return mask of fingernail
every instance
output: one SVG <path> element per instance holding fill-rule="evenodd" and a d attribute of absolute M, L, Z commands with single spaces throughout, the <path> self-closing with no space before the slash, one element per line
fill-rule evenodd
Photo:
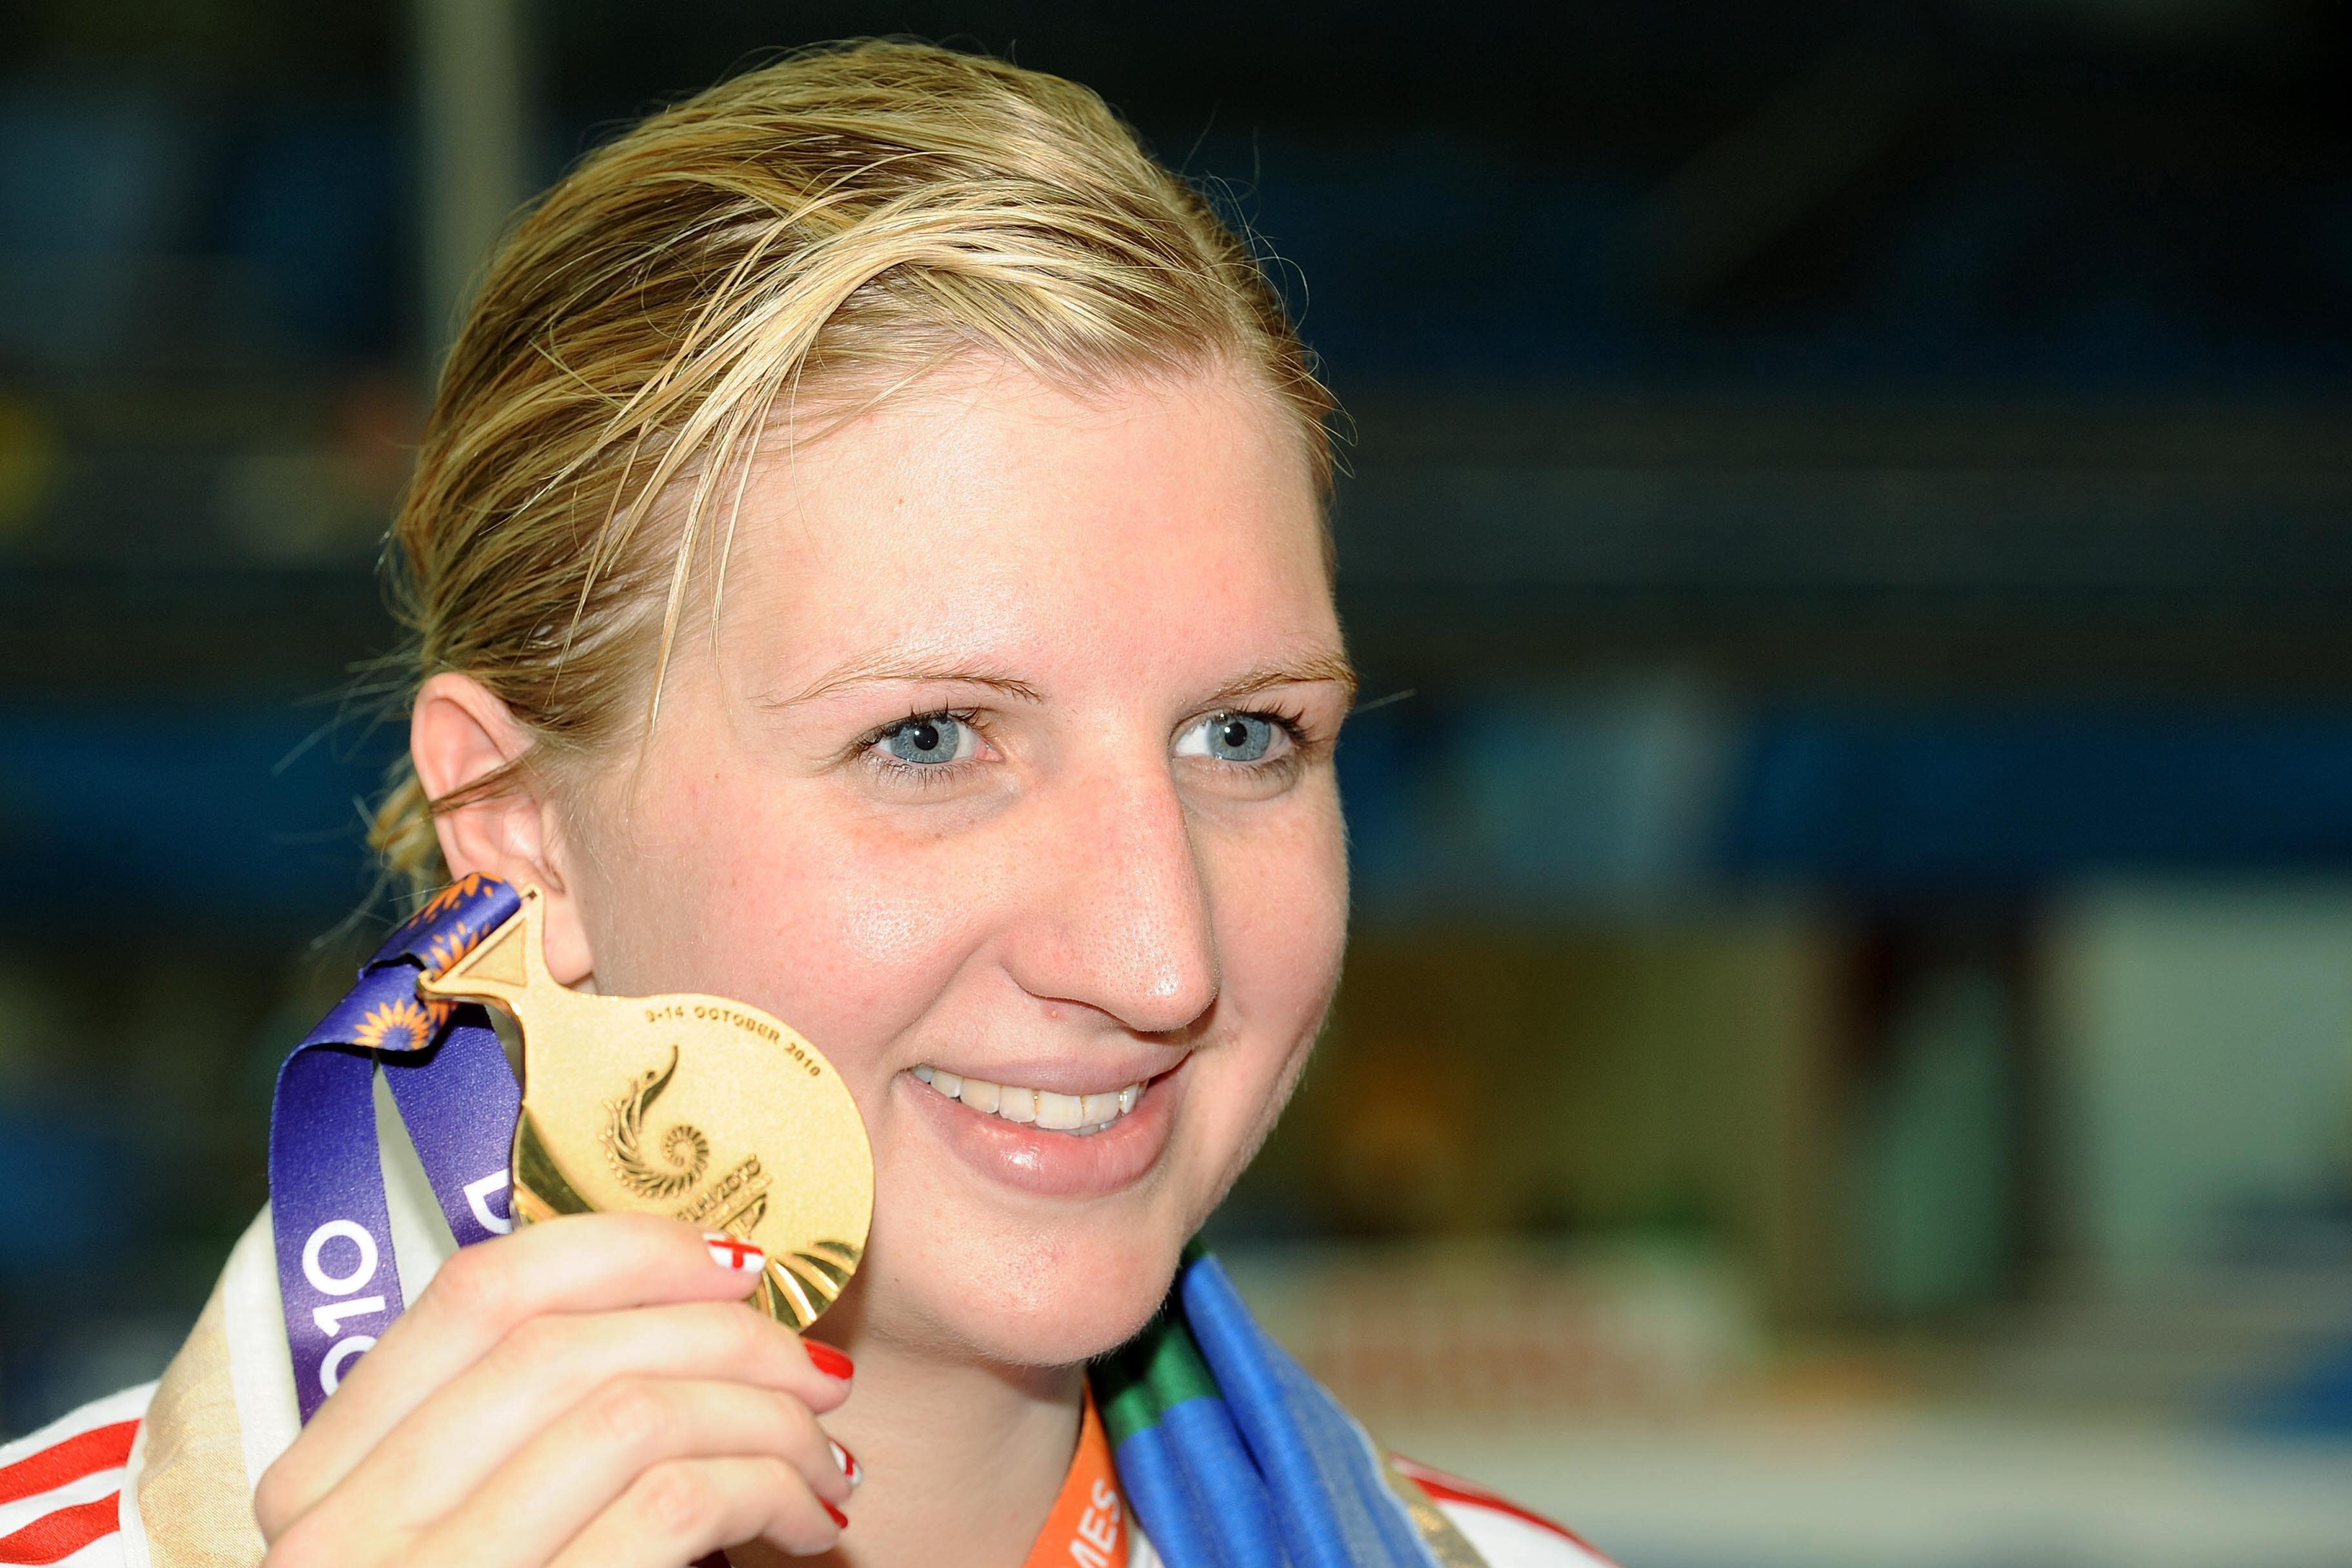
<path fill-rule="evenodd" d="M 820 1497 L 819 1501 L 839 1529 L 845 1530 L 849 1522 L 846 1515 L 840 1510 Z"/>
<path fill-rule="evenodd" d="M 759 1247 L 728 1233 L 713 1231 L 703 1234 L 712 1261 L 724 1270 L 737 1274 L 758 1275 L 764 1269 L 767 1256 Z"/>
<path fill-rule="evenodd" d="M 844 1381 L 851 1380 L 855 1373 L 854 1363 L 849 1357 L 834 1348 L 820 1342 L 803 1340 L 803 1346 L 813 1365 L 826 1375 Z"/>
<path fill-rule="evenodd" d="M 852 1454 L 836 1440 L 828 1439 L 832 1455 L 837 1467 L 854 1489 L 862 1483 L 863 1475 L 862 1468 Z"/>

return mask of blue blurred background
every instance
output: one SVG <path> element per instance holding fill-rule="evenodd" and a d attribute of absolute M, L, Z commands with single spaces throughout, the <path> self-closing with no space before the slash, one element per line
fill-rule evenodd
<path fill-rule="evenodd" d="M 1630 1564 L 2352 1563 L 2352 14 L 2325 0 L 1671 0 L 1645 5 L 1067 5 L 994 0 L 641 6 L 613 0 L 18 0 L 0 14 L 0 1433 L 160 1369 L 257 1205 L 270 1075 L 382 921 L 359 816 L 397 743 L 371 662 L 394 644 L 374 565 L 448 324 L 500 223 L 571 159 L 637 113 L 793 44 L 890 31 L 981 47 L 1096 86 L 1257 236 L 1349 409 L 1339 594 L 1370 700 L 1342 745 L 1359 903 L 1348 984 L 1302 1098 L 1216 1227 L 1264 1313 L 1390 1440 L 1557 1511 Z"/>

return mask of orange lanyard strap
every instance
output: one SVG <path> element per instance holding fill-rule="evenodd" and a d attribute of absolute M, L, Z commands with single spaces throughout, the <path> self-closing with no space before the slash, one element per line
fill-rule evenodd
<path fill-rule="evenodd" d="M 1105 1428 L 1089 1387 L 1087 1394 L 1078 1446 L 1063 1487 L 1026 1562 L 1025 1568 L 1128 1568 L 1129 1526 Z"/>

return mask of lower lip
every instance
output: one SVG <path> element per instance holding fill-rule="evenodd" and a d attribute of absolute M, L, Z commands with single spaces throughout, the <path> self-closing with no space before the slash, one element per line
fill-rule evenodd
<path fill-rule="evenodd" d="M 1098 1132 L 1084 1136 L 1045 1130 L 973 1110 L 933 1089 L 908 1073 L 901 1073 L 899 1087 L 957 1153 L 984 1175 L 1008 1186 L 1039 1195 L 1063 1198 L 1104 1196 L 1135 1184 L 1155 1165 L 1167 1146 L 1173 1126 L 1175 1091 L 1183 1064 L 1150 1082 L 1135 1108 Z"/>

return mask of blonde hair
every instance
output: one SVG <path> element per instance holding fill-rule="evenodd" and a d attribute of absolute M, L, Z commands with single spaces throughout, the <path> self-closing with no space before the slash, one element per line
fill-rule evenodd
<path fill-rule="evenodd" d="M 583 160 L 520 221 L 493 260 L 448 360 L 393 537 L 394 591 L 412 644 L 401 659 L 405 691 L 441 670 L 468 673 L 505 703 L 533 736 L 525 758 L 438 801 L 430 801 L 404 757 L 369 836 L 391 873 L 416 890 L 446 879 L 433 826 L 435 814 L 512 786 L 517 772 L 595 752 L 616 737 L 633 706 L 651 723 L 702 538 L 740 491 L 779 399 L 873 403 L 940 366 L 976 354 L 997 355 L 1071 390 L 1099 388 L 1124 375 L 1235 367 L 1294 415 L 1318 485 L 1328 488 L 1330 398 L 1251 249 L 1089 89 L 994 60 L 914 44 L 871 42 L 810 51 L 736 78 L 647 120 Z"/>

